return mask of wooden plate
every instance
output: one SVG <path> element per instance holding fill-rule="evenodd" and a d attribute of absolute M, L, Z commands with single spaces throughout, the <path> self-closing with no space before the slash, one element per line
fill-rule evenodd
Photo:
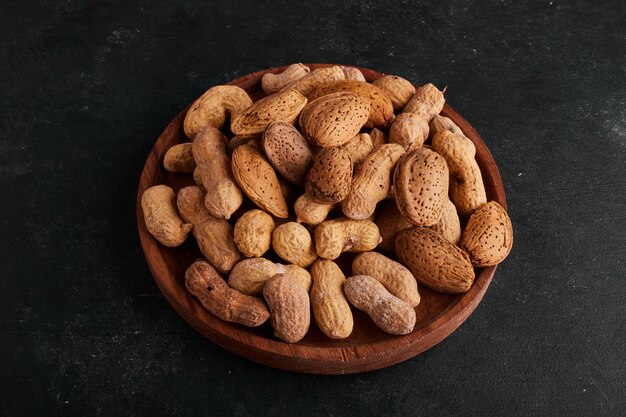
<path fill-rule="evenodd" d="M 417 323 L 413 332 L 404 336 L 391 336 L 380 331 L 366 315 L 354 309 L 354 331 L 349 338 L 339 341 L 330 340 L 315 326 L 313 319 L 309 332 L 303 340 L 295 344 L 286 344 L 274 337 L 269 321 L 258 328 L 253 329 L 223 321 L 210 314 L 184 287 L 184 271 L 195 260 L 202 257 L 193 238 L 179 248 L 168 248 L 158 243 L 146 229 L 140 203 L 142 193 L 152 185 L 167 184 L 177 191 L 182 187 L 194 184 L 190 175 L 171 174 L 162 168 L 162 161 L 165 151 L 172 145 L 186 141 L 182 126 L 188 106 L 174 118 L 158 139 L 148 157 L 141 176 L 137 197 L 137 217 L 140 238 L 147 262 L 157 284 L 168 301 L 185 320 L 206 337 L 229 351 L 263 364 L 292 371 L 320 374 L 338 374 L 363 372 L 383 368 L 413 357 L 430 348 L 448 336 L 464 322 L 483 298 L 497 267 L 478 268 L 476 279 L 470 291 L 461 295 L 439 294 L 420 285 L 421 303 L 416 309 Z M 478 134 L 464 118 L 446 104 L 441 114 L 451 118 L 476 145 L 476 158 L 482 172 L 488 199 L 497 201 L 506 208 L 505 194 L 497 167 L 488 149 Z M 255 101 L 264 95 L 260 86 L 260 79 L 266 72 L 281 72 L 286 67 L 279 67 L 250 74 L 229 83 L 245 89 Z M 384 75 L 376 71 L 360 68 L 368 81 L 372 81 Z M 331 64 L 312 64 L 313 69 Z M 345 271 L 348 277 L 351 271 Z"/>

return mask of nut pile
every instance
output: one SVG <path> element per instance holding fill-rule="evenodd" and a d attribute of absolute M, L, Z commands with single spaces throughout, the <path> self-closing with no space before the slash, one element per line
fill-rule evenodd
<path fill-rule="evenodd" d="M 141 202 L 147 229 L 163 246 L 181 246 L 191 232 L 205 258 L 190 265 L 185 275 L 186 287 L 210 312 L 223 320 L 254 327 L 269 320 L 276 336 L 287 344 L 297 342 L 307 334 L 312 317 L 319 329 L 331 339 L 349 338 L 354 326 L 352 307 L 364 311 L 381 330 L 396 335 L 411 333 L 416 323 L 415 307 L 420 303 L 418 284 L 446 293 L 464 293 L 472 287 L 476 268 L 496 264 L 506 258 L 512 247 L 512 225 L 506 212 L 495 200 L 488 203 L 474 145 L 451 119 L 439 115 L 445 103 L 443 92 L 430 83 L 417 89 L 402 77 L 387 75 L 369 84 L 357 68 L 333 66 L 312 70 L 301 64 L 293 64 L 281 73 L 263 75 L 262 86 L 267 96 L 255 102 L 239 87 L 226 85 L 209 88 L 188 110 L 183 128 L 190 141 L 170 147 L 162 161 L 167 171 L 193 176 L 196 185 L 175 190 L 163 184 L 146 189 Z M 336 262 L 345 252 L 361 252 L 353 261 L 348 279 Z M 256 208 L 245 210 L 247 198 Z"/>

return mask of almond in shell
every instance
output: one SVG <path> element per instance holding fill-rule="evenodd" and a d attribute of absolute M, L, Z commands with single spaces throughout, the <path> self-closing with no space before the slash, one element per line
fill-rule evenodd
<path fill-rule="evenodd" d="M 232 171 L 236 181 L 247 196 L 258 206 L 278 218 L 288 218 L 288 207 L 282 192 L 280 184 L 272 165 L 266 159 L 258 147 L 252 144 L 249 143 L 236 147 L 232 154 Z"/>
<path fill-rule="evenodd" d="M 231 130 L 236 136 L 243 137 L 252 137 L 260 135 L 272 121 L 283 121 L 292 124 L 296 121 L 298 116 L 307 103 L 306 97 L 294 90 L 281 91 L 261 99 L 256 102 L 246 109 L 235 116 L 231 121 Z"/>
<path fill-rule="evenodd" d="M 512 248 L 513 238 L 512 224 L 506 210 L 499 204 L 495 201 L 490 201 L 479 208 L 471 215 L 462 236 L 460 247 L 466 251 L 469 255 L 473 265 L 481 267 L 485 266 L 496 265 L 506 258 Z"/>
<path fill-rule="evenodd" d="M 302 111 L 300 115 L 299 122 L 303 135 L 311 144 L 321 147 L 330 147 L 343 145 L 356 135 L 367 121 L 370 109 L 370 102 L 365 98 L 359 95 L 347 92 L 342 92 L 325 95 L 316 100 L 310 101 Z"/>
<path fill-rule="evenodd" d="M 428 228 L 417 226 L 398 232 L 395 246 L 396 252 L 402 264 L 407 267 L 420 283 L 434 290 L 447 293 L 463 293 L 469 290 L 475 278 L 475 273 L 471 262 L 467 254 L 456 246 L 448 241 L 440 234 Z"/>
<path fill-rule="evenodd" d="M 306 179 L 306 192 L 309 197 L 318 203 L 327 204 L 337 203 L 345 198 L 349 192 L 352 179 L 352 162 L 350 156 L 342 149 L 338 147 L 321 149 L 314 157 L 312 164 Z"/>
<path fill-rule="evenodd" d="M 303 186 L 307 171 L 312 160 L 313 154 L 308 143 L 294 126 L 288 123 L 280 121 L 276 121 L 269 124 L 263 135 L 262 144 L 267 157 L 277 171 L 288 181 L 293 184 Z"/>

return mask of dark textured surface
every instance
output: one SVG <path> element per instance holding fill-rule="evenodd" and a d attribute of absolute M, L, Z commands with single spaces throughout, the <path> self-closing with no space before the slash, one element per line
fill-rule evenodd
<path fill-rule="evenodd" d="M 319 6 L 311 2 L 275 2 L 273 6 L 231 1 L 214 2 L 44 1 L 4 3 L 0 21 L 0 219 L 2 282 L 0 293 L 0 416 L 110 415 L 238 415 L 338 415 L 626 416 L 626 8 L 623 2 L 557 1 L 528 2 L 500 1 L 405 2 L 339 1 Z M 217 347 L 192 330 L 163 299 L 151 277 L 140 249 L 135 222 L 135 191 L 142 165 L 155 139 L 171 117 L 208 87 L 259 69 L 298 61 L 351 63 L 447 87 L 447 100 L 479 130 L 500 166 L 516 236 L 512 254 L 499 268 L 482 304 L 459 330 L 432 350 L 395 367 L 362 375 L 331 377 L 291 374 L 251 363 Z"/>

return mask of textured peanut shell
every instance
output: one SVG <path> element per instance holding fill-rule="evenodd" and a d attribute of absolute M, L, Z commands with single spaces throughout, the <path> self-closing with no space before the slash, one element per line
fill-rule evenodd
<path fill-rule="evenodd" d="M 253 102 L 245 90 L 235 86 L 225 85 L 213 87 L 209 89 L 199 98 L 192 104 L 184 120 L 184 131 L 188 138 L 193 139 L 198 131 L 205 127 L 210 126 L 220 130 L 224 126 L 227 116 L 234 117 L 240 112 L 251 106 Z"/>
<path fill-rule="evenodd" d="M 312 282 L 311 293 L 311 304 L 315 321 L 320 330 L 331 339 L 343 339 L 348 337 L 352 332 L 354 323 L 353 316 L 344 293 L 343 286 L 345 282 L 345 276 L 339 267 L 332 261 L 320 259 L 314 263 L 311 269 Z"/>
<path fill-rule="evenodd" d="M 498 264 L 507 257 L 511 250 L 513 242 L 513 234 L 511 221 L 505 209 L 495 201 L 490 201 L 479 208 L 471 215 L 462 236 L 460 247 L 468 253 L 473 265 L 480 267 L 494 265 Z"/>
<path fill-rule="evenodd" d="M 298 283 L 294 281 L 288 276 L 284 274 L 276 274 L 264 285 L 263 294 L 271 313 L 271 322 L 275 336 L 287 343 L 295 343 L 302 339 L 307 333 L 310 323 L 310 306 L 309 295 L 305 289 Z"/>
<path fill-rule="evenodd" d="M 373 250 L 381 241 L 380 233 L 376 224 L 369 220 L 357 220 L 346 218 L 325 221 L 316 227 L 314 234 L 314 239 L 318 256 L 327 259 L 335 259 L 339 257 L 342 252 L 363 252 Z"/>
<path fill-rule="evenodd" d="M 196 261 L 187 270 L 185 274 L 185 285 L 189 292 L 195 296 L 210 313 L 225 321 L 237 323 L 250 327 L 256 327 L 261 325 L 270 317 L 270 313 L 261 299 L 243 294 L 236 290 L 229 287 L 216 270 L 208 263 L 204 261 Z"/>
<path fill-rule="evenodd" d="M 365 82 L 366 80 L 363 74 L 359 69 L 352 67 L 345 66 L 341 66 L 342 70 L 343 70 L 345 79 L 348 80 L 353 80 Z"/>
<path fill-rule="evenodd" d="M 357 308 L 367 313 L 374 322 L 379 328 L 387 333 L 397 335 L 404 335 L 410 333 L 414 328 L 416 320 L 415 310 L 407 303 L 391 294 L 378 280 L 366 275 L 357 275 L 347 279 L 344 286 L 344 291 L 349 302 Z"/>
<path fill-rule="evenodd" d="M 251 137 L 260 135 L 272 121 L 283 121 L 290 124 L 294 124 L 300 113 L 307 103 L 306 97 L 294 90 L 285 90 L 263 98 L 257 101 L 249 107 L 235 116 L 231 121 L 231 130 L 236 136 L 243 137 Z"/>
<path fill-rule="evenodd" d="M 193 179 L 194 183 L 198 186 L 203 187 L 202 180 L 202 174 L 200 170 L 197 166 L 196 167 L 193 172 Z"/>
<path fill-rule="evenodd" d="M 414 113 L 422 117 L 429 123 L 434 117 L 440 113 L 443 108 L 445 101 L 443 91 L 438 90 L 433 84 L 429 83 L 419 88 L 403 109 L 403 112 L 408 113 Z"/>
<path fill-rule="evenodd" d="M 288 262 L 303 267 L 309 267 L 317 258 L 317 254 L 310 233 L 305 227 L 298 223 L 294 222 L 290 222 L 279 225 L 274 231 L 272 237 L 272 246 L 277 255 Z"/>
<path fill-rule="evenodd" d="M 448 241 L 438 233 L 428 228 L 418 226 L 400 231 L 397 236 L 395 246 L 397 255 L 403 265 L 407 267 L 420 283 L 434 290 L 447 293 L 463 293 L 469 290 L 475 278 L 475 273 L 467 253 Z"/>
<path fill-rule="evenodd" d="M 268 95 L 272 94 L 279 91 L 288 84 L 305 76 L 310 72 L 310 68 L 300 63 L 290 64 L 283 72 L 277 74 L 269 73 L 264 74 L 261 80 L 262 90 Z"/>
<path fill-rule="evenodd" d="M 178 209 L 183 219 L 187 222 L 193 224 L 193 234 L 197 241 L 200 250 L 210 263 L 222 273 L 230 271 L 235 264 L 243 257 L 235 245 L 232 227 L 227 220 L 222 219 L 218 219 L 210 215 L 203 203 L 205 198 L 205 191 L 201 188 L 197 186 L 190 186 L 184 188 L 179 191 L 177 201 Z"/>
<path fill-rule="evenodd" d="M 374 149 L 383 144 L 388 143 L 388 138 L 386 134 L 378 128 L 375 128 L 371 130 L 369 134 L 372 140 L 373 149 Z"/>
<path fill-rule="evenodd" d="M 351 159 L 348 153 L 338 147 L 321 149 L 314 157 L 305 182 L 305 187 L 307 195 L 316 202 L 324 204 L 330 204 L 342 201 L 347 195 L 351 187 L 353 169 Z"/>
<path fill-rule="evenodd" d="M 454 204 L 447 197 L 444 201 L 442 211 L 442 216 L 439 222 L 431 227 L 431 229 L 439 233 L 450 242 L 456 245 L 458 244 L 461 237 L 461 226 L 459 217 Z"/>
<path fill-rule="evenodd" d="M 401 77 L 393 75 L 386 75 L 374 81 L 372 84 L 384 91 L 391 101 L 395 111 L 401 110 L 408 102 L 415 93 L 415 88 L 412 83 Z"/>
<path fill-rule="evenodd" d="M 375 222 L 379 229 L 383 241 L 377 246 L 389 254 L 395 254 L 395 238 L 400 231 L 415 226 L 405 218 L 399 211 L 394 200 L 390 199 L 384 203 Z"/>
<path fill-rule="evenodd" d="M 164 156 L 163 164 L 165 169 L 170 172 L 186 174 L 192 174 L 196 166 L 192 151 L 192 143 L 190 142 L 174 145 L 168 149 Z"/>
<path fill-rule="evenodd" d="M 245 294 L 252 295 L 260 295 L 266 282 L 273 276 L 277 274 L 285 274 L 298 283 L 308 292 L 311 286 L 311 276 L 307 270 L 296 265 L 287 265 L 276 263 L 261 257 L 244 259 L 237 263 L 231 271 L 228 281 L 229 286 L 236 289 Z"/>
<path fill-rule="evenodd" d="M 261 210 L 253 209 L 243 214 L 236 222 L 234 228 L 234 240 L 239 250 L 247 257 L 261 257 L 271 246 L 271 239 L 275 226 L 272 217 L 268 214 Z"/>
<path fill-rule="evenodd" d="M 416 280 L 409 270 L 401 264 L 383 255 L 376 252 L 366 252 L 357 256 L 352 263 L 352 273 L 355 275 L 368 275 L 380 282 L 392 295 L 401 299 L 414 308 L 420 303 L 420 297 Z"/>
<path fill-rule="evenodd" d="M 288 218 L 288 207 L 281 189 L 280 183 L 272 166 L 267 160 L 258 147 L 253 144 L 247 143 L 236 148 L 232 154 L 232 169 L 233 175 L 239 185 L 246 195 L 258 206 L 278 218 Z"/>
<path fill-rule="evenodd" d="M 389 142 L 399 144 L 403 146 L 405 150 L 410 151 L 421 147 L 426 139 L 428 138 L 429 128 L 428 124 L 424 118 L 419 115 L 412 113 L 400 113 L 395 119 L 390 128 L 389 135 Z"/>
<path fill-rule="evenodd" d="M 340 92 L 348 92 L 356 94 L 369 101 L 370 107 L 367 123 L 368 126 L 381 127 L 385 127 L 389 125 L 394 117 L 392 103 L 386 93 L 374 85 L 363 81 L 351 80 L 340 80 L 336 81 L 331 81 L 317 86 L 307 97 L 312 101 L 325 95 Z"/>
<path fill-rule="evenodd" d="M 181 218 L 176 207 L 176 196 L 172 188 L 164 185 L 157 185 L 149 188 L 142 193 L 141 204 L 146 227 L 151 235 L 155 237 L 159 242 L 168 247 L 174 247 L 179 246 L 184 243 L 193 227 L 189 222 L 184 222 Z"/>
<path fill-rule="evenodd" d="M 432 120 L 429 125 L 429 136 L 431 140 L 438 132 L 446 130 L 464 137 L 466 145 L 468 148 L 468 152 L 474 158 L 476 151 L 475 146 L 472 141 L 468 138 L 452 119 L 440 115 L 436 115 Z"/>
<path fill-rule="evenodd" d="M 277 171 L 288 181 L 293 184 L 302 186 L 313 157 L 313 153 L 308 143 L 294 126 L 285 122 L 279 121 L 270 123 L 263 134 L 262 141 L 263 148 L 267 157 Z"/>
<path fill-rule="evenodd" d="M 348 217 L 354 219 L 365 219 L 374 214 L 377 203 L 387 198 L 389 193 L 392 173 L 395 165 L 405 152 L 403 147 L 397 144 L 383 144 L 375 149 L 362 163 L 357 169 L 352 181 L 350 190 L 347 196 L 341 203 L 343 213 Z"/>
<path fill-rule="evenodd" d="M 393 191 L 398 209 L 407 220 L 416 225 L 431 226 L 437 223 L 441 219 L 443 205 L 448 193 L 449 175 L 448 168 L 443 157 L 429 149 L 422 147 L 404 155 L 397 164 L 394 174 L 394 187 Z"/>
<path fill-rule="evenodd" d="M 432 141 L 433 150 L 442 155 L 445 159 L 449 169 L 450 183 L 449 195 L 451 200 L 456 207 L 458 212 L 461 217 L 467 217 L 479 207 L 487 202 L 485 189 L 480 169 L 463 136 L 445 130 L 436 134 Z"/>
<path fill-rule="evenodd" d="M 207 193 L 204 202 L 205 206 L 211 215 L 218 218 L 228 219 L 241 205 L 243 201 L 243 194 L 233 177 L 230 158 L 226 154 L 227 139 L 220 131 L 212 127 L 207 127 L 198 132 L 192 146 L 193 155 L 199 170 L 202 184 Z"/>
<path fill-rule="evenodd" d="M 313 145 L 321 147 L 330 147 L 343 145 L 355 136 L 367 121 L 370 110 L 370 102 L 362 96 L 348 92 L 341 92 L 326 95 L 310 102 L 305 106 L 300 115 L 299 122 L 303 136 Z"/>
<path fill-rule="evenodd" d="M 317 225 L 323 222 L 326 218 L 331 210 L 333 210 L 337 203 L 318 203 L 305 193 L 297 199 L 294 206 L 294 210 L 297 218 L 297 222 L 312 225 Z"/>
<path fill-rule="evenodd" d="M 297 91 L 306 97 L 316 86 L 325 82 L 344 79 L 344 73 L 340 66 L 333 66 L 331 67 L 319 68 L 302 77 L 287 84 L 282 90 L 286 90 L 291 89 Z"/>
<path fill-rule="evenodd" d="M 353 166 L 356 166 L 372 152 L 374 148 L 370 135 L 366 133 L 362 133 L 357 135 L 353 138 L 339 147 L 344 151 L 350 156 Z"/>

